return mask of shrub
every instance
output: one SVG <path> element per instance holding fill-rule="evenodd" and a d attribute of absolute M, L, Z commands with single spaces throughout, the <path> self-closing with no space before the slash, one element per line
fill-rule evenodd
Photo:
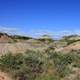
<path fill-rule="evenodd" d="M 60 53 L 57 53 L 53 52 L 50 57 L 50 59 L 52 59 L 54 64 L 54 68 L 55 66 L 57 76 L 64 77 L 68 74 L 70 73 L 70 68 L 69 70 L 68 65 L 69 65 L 73 62 L 73 58 L 69 55 L 70 54 L 64 55 Z"/>
<path fill-rule="evenodd" d="M 32 57 L 21 55 L 23 54 L 18 54 L 14 55 L 10 54 L 6 54 L 6 55 L 1 56 L 0 61 L 0 69 L 4 71 L 10 72 L 13 76 L 15 80 L 27 80 L 25 79 L 31 80 L 36 78 L 36 76 L 37 76 L 43 72 L 42 66 L 43 64 L 44 63 L 38 60 L 40 59 L 34 58 L 31 56 Z"/>

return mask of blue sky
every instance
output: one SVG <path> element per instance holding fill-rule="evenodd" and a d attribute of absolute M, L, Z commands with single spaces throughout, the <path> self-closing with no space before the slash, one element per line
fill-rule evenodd
<path fill-rule="evenodd" d="M 0 0 L 0 26 L 1 30 L 8 31 L 8 33 L 11 29 L 11 32 L 25 34 L 29 35 L 28 34 L 33 36 L 42 34 L 47 33 L 54 34 L 58 34 L 59 36 L 59 34 L 63 35 L 62 31 L 66 33 L 79 33 L 80 27 L 80 0 Z"/>

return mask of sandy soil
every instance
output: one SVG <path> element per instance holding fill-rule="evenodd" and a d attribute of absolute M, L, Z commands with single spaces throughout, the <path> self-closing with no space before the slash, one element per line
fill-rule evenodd
<path fill-rule="evenodd" d="M 8 74 L 0 71 L 0 80 L 12 80 Z"/>

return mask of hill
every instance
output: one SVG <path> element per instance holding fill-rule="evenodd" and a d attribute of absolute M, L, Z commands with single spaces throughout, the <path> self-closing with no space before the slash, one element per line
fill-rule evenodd
<path fill-rule="evenodd" d="M 80 36 L 76 35 L 65 36 L 59 40 L 55 40 L 51 38 L 51 37 L 47 35 L 43 35 L 42 37 L 38 38 L 33 38 L 24 36 L 16 35 L 11 35 L 4 33 L 0 33 L 0 80 L 80 80 Z"/>

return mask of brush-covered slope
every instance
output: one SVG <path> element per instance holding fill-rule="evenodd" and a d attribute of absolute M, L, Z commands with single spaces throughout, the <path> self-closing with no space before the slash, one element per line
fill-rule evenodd
<path fill-rule="evenodd" d="M 1 33 L 0 36 L 0 80 L 80 80 L 80 41 L 79 36 L 66 36 L 66 38 L 63 38 L 59 40 L 54 40 L 49 36 L 46 35 L 41 37 L 37 39 L 36 39 L 29 37 L 22 36 L 18 35 L 9 35 L 5 33 Z M 68 54 L 65 54 L 66 53 Z"/>

